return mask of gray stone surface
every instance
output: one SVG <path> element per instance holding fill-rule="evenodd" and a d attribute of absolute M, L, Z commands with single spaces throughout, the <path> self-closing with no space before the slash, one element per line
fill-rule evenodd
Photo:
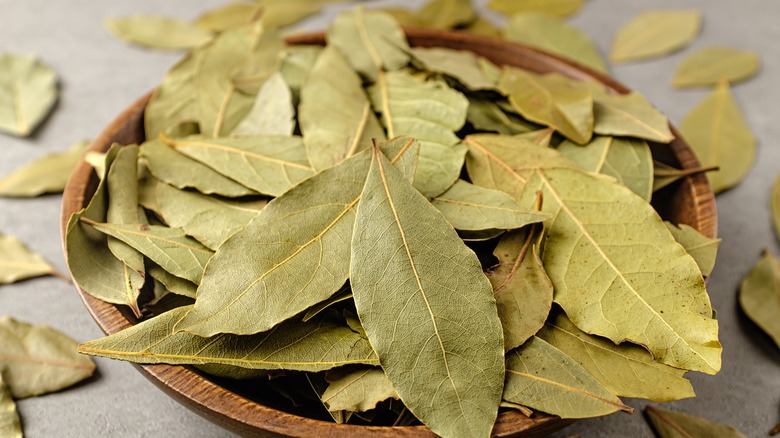
<path fill-rule="evenodd" d="M 721 236 L 724 240 L 709 290 L 721 324 L 721 337 L 724 347 L 723 370 L 718 376 L 691 375 L 698 398 L 672 403 L 672 407 L 735 426 L 750 436 L 763 436 L 780 418 L 780 352 L 738 310 L 736 294 L 741 278 L 758 258 L 761 249 L 780 250 L 771 227 L 768 203 L 772 182 L 780 169 L 780 152 L 775 139 L 780 138 L 780 94 L 774 82 L 780 65 L 780 52 L 776 45 L 780 37 L 780 3 L 767 0 L 630 0 L 591 0 L 571 22 L 588 33 L 605 53 L 618 26 L 640 11 L 653 8 L 695 8 L 704 11 L 703 34 L 686 50 L 663 58 L 612 67 L 615 78 L 644 93 L 676 123 L 706 94 L 706 89 L 674 90 L 669 85 L 674 69 L 683 55 L 697 48 L 720 44 L 759 52 L 764 66 L 759 76 L 733 89 L 760 144 L 756 166 L 742 185 L 718 197 Z M 152 0 L 0 0 L 0 51 L 37 53 L 61 75 L 62 94 L 55 112 L 31 139 L 0 136 L 0 176 L 44 153 L 64 150 L 71 142 L 96 135 L 122 108 L 156 85 L 178 55 L 130 47 L 110 36 L 101 25 L 102 18 L 144 12 L 189 18 L 210 7 L 223 3 L 218 0 L 180 0 L 163 2 Z M 20 401 L 19 408 L 28 437 L 161 436 L 219 437 L 232 435 L 195 415 L 163 394 L 127 364 L 98 359 L 98 375 L 90 381 L 62 393 Z M 0 313 L 37 323 L 48 323 L 82 342 L 102 335 L 83 307 L 72 286 L 54 278 L 43 278 L 0 288 Z M 0 199 L 0 232 L 17 235 L 65 272 L 59 237 L 59 195 L 27 200 Z M 579 422 L 555 436 L 564 437 L 577 434 L 584 437 L 651 437 L 651 433 L 639 412 L 631 416 L 622 414 Z M 343 5 L 330 6 L 323 16 L 304 22 L 301 29 L 320 29 Z M 406 4 L 416 6 L 422 1 L 372 1 L 370 5 Z M 638 410 L 645 404 L 637 400 L 626 401 Z"/>

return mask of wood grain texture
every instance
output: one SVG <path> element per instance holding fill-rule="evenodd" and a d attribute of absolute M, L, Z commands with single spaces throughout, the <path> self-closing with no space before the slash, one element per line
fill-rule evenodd
<path fill-rule="evenodd" d="M 260 403 L 238 394 L 239 388 L 228 389 L 224 383 L 203 375 L 188 367 L 163 365 L 136 365 L 143 375 L 174 399 L 211 421 L 242 436 L 265 437 L 302 437 L 315 436 L 326 438 L 361 436 L 390 438 L 411 437 L 418 438 L 435 436 L 424 426 L 398 427 L 378 427 L 338 424 L 293 414 Z M 608 77 L 564 59 L 515 43 L 463 33 L 416 29 L 406 29 L 411 47 L 441 47 L 471 51 L 500 65 L 511 65 L 538 73 L 559 72 L 574 79 L 599 81 L 615 93 L 628 93 L 629 89 Z M 661 216 L 674 223 L 686 223 L 712 239 L 717 236 L 717 216 L 714 196 L 704 174 L 695 174 L 656 193 L 652 203 Z M 143 111 L 151 96 L 150 92 L 135 102 L 110 123 L 91 145 L 89 151 L 105 151 L 114 141 L 125 145 L 144 141 Z M 530 419 L 515 411 L 500 412 L 492 436 L 533 438 L 545 436 L 568 425 L 571 421 L 543 414 L 534 414 Z M 64 192 L 61 216 L 61 229 L 64 249 L 64 233 L 70 215 L 84 207 L 96 189 L 98 180 L 90 165 L 82 160 L 75 169 Z M 105 333 L 113 334 L 138 322 L 129 309 L 108 304 L 92 297 L 77 289 L 86 307 Z M 667 145 L 651 144 L 654 159 L 682 169 L 699 167 L 700 163 L 691 149 L 672 126 L 675 141 Z M 324 33 L 315 33 L 288 38 L 290 44 L 324 44 Z"/>

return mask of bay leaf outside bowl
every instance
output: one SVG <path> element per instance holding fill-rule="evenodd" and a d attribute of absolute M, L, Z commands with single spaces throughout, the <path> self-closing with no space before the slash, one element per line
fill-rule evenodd
<path fill-rule="evenodd" d="M 162 365 L 135 365 L 145 376 L 171 397 L 214 423 L 244 436 L 335 437 L 430 437 L 435 435 L 423 426 L 391 427 L 337 424 L 288 412 L 257 401 L 249 396 L 251 384 L 230 382 L 200 374 L 189 367 Z M 557 72 L 577 80 L 593 80 L 603 83 L 614 92 L 627 93 L 629 89 L 610 78 L 553 55 L 518 44 L 497 39 L 460 33 L 429 30 L 406 29 L 410 45 L 421 47 L 441 47 L 471 51 L 499 65 L 511 65 L 539 73 Z M 717 220 L 714 196 L 704 174 L 696 174 L 654 194 L 653 205 L 663 218 L 674 223 L 686 223 L 710 238 L 716 236 Z M 152 94 L 147 94 L 135 102 L 110 123 L 90 146 L 89 151 L 106 151 L 113 142 L 124 144 L 141 143 L 144 139 L 143 111 Z M 571 423 L 539 412 L 528 418 L 512 410 L 500 413 L 493 432 L 494 436 L 509 437 L 542 437 Z M 90 166 L 82 160 L 75 169 L 64 192 L 61 219 L 63 246 L 65 229 L 71 214 L 85 207 L 97 187 L 98 179 Z M 84 304 L 103 331 L 109 335 L 134 325 L 138 321 L 127 308 L 106 303 L 86 294 L 77 287 Z M 667 145 L 651 144 L 654 159 L 683 169 L 700 167 L 698 159 L 673 127 L 675 140 Z M 291 44 L 324 44 L 324 34 L 314 33 L 289 38 Z"/>

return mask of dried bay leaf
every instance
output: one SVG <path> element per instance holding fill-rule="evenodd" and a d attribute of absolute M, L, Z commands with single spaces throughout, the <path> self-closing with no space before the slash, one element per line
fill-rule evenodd
<path fill-rule="evenodd" d="M 85 219 L 81 220 L 91 225 L 96 229 L 125 243 L 157 264 L 164 268 L 167 272 L 195 283 L 199 285 L 206 264 L 213 254 L 213 252 L 193 238 L 189 237 L 180 229 L 153 225 L 131 224 L 103 224 Z"/>
<path fill-rule="evenodd" d="M 766 250 L 759 261 L 751 269 L 741 282 L 739 297 L 740 305 L 745 314 L 780 346 L 780 320 L 777 316 L 780 311 L 780 261 Z"/>
<path fill-rule="evenodd" d="M 564 17 L 572 14 L 578 11 L 584 5 L 584 0 L 490 0 L 488 7 L 506 15 L 514 15 L 520 13 L 529 13 L 529 12 L 546 14 L 551 16 L 560 17 Z"/>
<path fill-rule="evenodd" d="M 18 399 L 40 395 L 61 390 L 90 377 L 96 369 L 91 359 L 81 355 L 76 350 L 77 344 L 74 340 L 46 325 L 32 325 L 7 317 L 0 317 L 0 372 L 13 398 Z"/>
<path fill-rule="evenodd" d="M 321 6 L 317 2 L 313 2 L 306 0 L 265 0 L 260 3 L 264 6 L 260 18 L 260 22 L 265 26 L 272 28 L 281 28 L 291 25 L 320 12 Z"/>
<path fill-rule="evenodd" d="M 709 172 L 719 169 L 719 166 L 704 166 L 682 169 L 678 169 L 667 164 L 658 161 L 654 161 L 654 168 L 653 191 L 657 191 L 674 183 L 686 177 L 700 173 Z"/>
<path fill-rule="evenodd" d="M 387 376 L 408 409 L 435 433 L 446 436 L 488 436 L 497 416 L 504 374 L 502 333 L 491 288 L 474 253 L 465 246 L 439 212 L 394 168 L 376 148 L 357 211 L 352 239 L 350 277 L 355 303 L 361 322 Z M 397 342 L 392 333 L 403 333 L 404 342 Z"/>
<path fill-rule="evenodd" d="M 68 279 L 64 275 L 56 271 L 42 256 L 29 250 L 25 244 L 16 237 L 9 235 L 0 235 L 0 284 L 10 284 L 25 279 L 49 275 L 53 275 L 61 278 Z"/>
<path fill-rule="evenodd" d="M 73 144 L 68 151 L 61 153 L 56 153 L 45 155 L 18 168 L 0 180 L 0 196 L 13 197 L 33 197 L 48 193 L 61 193 L 71 173 L 89 145 L 89 141 L 82 141 Z"/>
<path fill-rule="evenodd" d="M 113 224 L 133 224 L 142 222 L 138 209 L 138 146 L 134 145 L 121 147 L 112 163 L 108 168 L 106 177 L 108 196 L 108 203 L 105 222 Z M 107 241 L 109 249 L 116 257 L 124 262 L 130 268 L 127 273 L 127 281 L 134 290 L 140 290 L 144 282 L 144 264 L 143 255 L 128 245 L 110 236 Z"/>
<path fill-rule="evenodd" d="M 505 67 L 498 86 L 501 91 L 507 95 L 512 106 L 527 120 L 555 128 L 558 132 L 575 142 L 581 144 L 587 143 L 592 136 L 594 123 L 593 106 L 593 91 L 587 87 L 580 86 L 575 82 L 557 73 L 539 75 L 516 68 Z"/>
<path fill-rule="evenodd" d="M 668 119 L 641 94 L 637 92 L 632 92 L 628 94 L 612 94 L 600 89 L 594 93 L 594 116 L 595 120 L 593 130 L 596 134 L 634 137 L 660 143 L 669 143 L 675 138 L 670 129 Z"/>
<path fill-rule="evenodd" d="M 233 235 L 220 246 L 208 265 L 199 289 L 195 307 L 177 324 L 177 329 L 205 337 L 220 333 L 251 334 L 262 332 L 328 298 L 341 288 L 349 277 L 350 240 L 354 223 L 355 211 L 370 163 L 369 151 L 364 151 L 307 179 L 270 202 L 255 219 Z"/>
<path fill-rule="evenodd" d="M 517 136 L 515 137 L 528 140 L 537 145 L 544 147 L 550 147 L 555 130 L 551 128 L 544 128 L 515 135 Z"/>
<path fill-rule="evenodd" d="M 173 19 L 168 17 L 149 15 L 135 15 L 131 16 L 106 19 L 104 23 L 107 29 L 115 36 L 124 41 L 150 48 L 168 50 L 180 50 L 198 47 L 210 41 L 213 36 L 212 32 L 185 21 Z"/>
<path fill-rule="evenodd" d="M 58 95 L 57 74 L 34 55 L 17 55 L 3 52 L 0 56 L 0 131 L 17 136 L 26 137 L 30 135 L 46 117 L 54 106 Z"/>
<path fill-rule="evenodd" d="M 676 241 L 651 206 L 625 187 L 576 170 L 575 169 L 537 169 L 527 183 L 520 202 L 523 206 L 533 202 L 537 191 L 542 191 L 545 202 L 542 211 L 553 214 L 553 218 L 547 222 L 543 263 L 555 288 L 555 302 L 561 305 L 573 322 L 583 331 L 606 337 L 617 343 L 627 340 L 644 346 L 661 362 L 672 366 L 714 374 L 720 369 L 721 347 L 717 337 L 718 323 L 712 317 L 712 309 L 698 265 Z M 569 260 L 577 260 L 577 264 L 569 264 Z"/>
<path fill-rule="evenodd" d="M 232 136 L 275 135 L 281 135 L 292 136 L 295 126 L 295 110 L 292 103 L 292 95 L 290 89 L 284 81 L 281 74 L 276 72 L 262 86 L 249 112 L 246 116 L 230 134 Z"/>
<path fill-rule="evenodd" d="M 686 371 L 655 362 L 651 354 L 641 347 L 627 343 L 617 345 L 606 339 L 588 334 L 580 330 L 561 312 L 554 312 L 550 319 L 536 335 L 550 344 L 584 367 L 592 376 L 613 393 L 619 396 L 642 398 L 658 401 L 672 401 L 696 396 L 691 383 L 683 377 Z"/>
<path fill-rule="evenodd" d="M 23 435 L 21 425 L 15 403 L 10 392 L 5 385 L 1 375 L 0 377 L 0 436 L 8 438 L 22 438 Z"/>
<path fill-rule="evenodd" d="M 300 89 L 305 79 L 313 67 L 323 48 L 318 46 L 287 46 L 284 52 L 284 56 L 281 62 L 280 68 L 280 72 L 285 82 L 290 88 L 296 108 L 298 103 Z"/>
<path fill-rule="evenodd" d="M 606 73 L 608 69 L 601 55 L 595 45 L 587 35 L 575 27 L 566 23 L 560 19 L 543 13 L 528 12 L 516 14 L 511 17 L 504 30 L 505 39 L 518 42 L 569 58 L 598 72 Z"/>
<path fill-rule="evenodd" d="M 644 199 L 649 202 L 653 191 L 653 173 L 654 167 L 650 148 L 644 140 L 626 138 L 598 136 L 585 146 L 578 145 L 566 140 L 556 148 L 561 154 L 577 164 L 586 171 L 596 174 L 605 174 L 613 177 Z"/>
<path fill-rule="evenodd" d="M 675 88 L 716 85 L 723 80 L 733 83 L 742 81 L 751 77 L 756 74 L 760 66 L 760 61 L 757 53 L 737 50 L 729 47 L 711 47 L 701 49 L 686 56 L 677 67 L 672 83 Z"/>
<path fill-rule="evenodd" d="M 323 49 L 300 90 L 299 121 L 309 161 L 315 170 L 320 170 L 330 167 L 370 145 L 373 138 L 378 141 L 385 139 L 384 131 L 373 111 L 369 100 L 363 89 L 361 79 L 337 48 L 331 46 Z M 334 111 L 334 102 L 338 102 L 338 111 Z"/>
<path fill-rule="evenodd" d="M 726 82 L 721 82 L 714 91 L 707 96 L 685 116 L 680 126 L 680 131 L 704 166 L 718 165 L 719 169 L 708 174 L 708 178 L 713 190 L 716 194 L 736 185 L 746 176 L 753 164 L 756 153 L 756 141 L 737 105 Z"/>
<path fill-rule="evenodd" d="M 195 25 L 214 32 L 222 32 L 234 27 L 245 25 L 251 22 L 255 19 L 263 12 L 261 3 L 257 2 L 238 2 L 234 3 L 229 3 L 206 12 L 197 18 Z"/>
<path fill-rule="evenodd" d="M 168 272 L 160 266 L 151 262 L 147 262 L 147 273 L 162 284 L 168 292 L 190 298 L 195 299 L 196 295 L 197 285 L 190 281 L 176 276 Z"/>
<path fill-rule="evenodd" d="M 501 30 L 491 21 L 482 17 L 477 17 L 475 20 L 460 30 L 475 34 L 480 35 L 491 37 L 501 37 Z"/>
<path fill-rule="evenodd" d="M 441 73 L 455 79 L 471 91 L 482 90 L 491 90 L 496 88 L 496 82 L 486 74 L 480 61 L 480 57 L 472 52 L 435 47 L 416 47 L 409 50 L 414 62 L 419 63 L 426 71 Z"/>
<path fill-rule="evenodd" d="M 450 29 L 470 23 L 476 18 L 477 14 L 470 0 L 428 0 L 416 13 L 417 20 L 423 27 L 435 29 Z"/>
<path fill-rule="evenodd" d="M 506 380 L 503 396 L 504 400 L 564 418 L 585 418 L 606 415 L 620 410 L 630 413 L 634 410 L 625 405 L 613 394 L 603 386 L 578 364 L 559 350 L 538 337 L 532 337 L 523 346 L 508 353 L 507 358 Z"/>
<path fill-rule="evenodd" d="M 334 304 L 352 299 L 352 291 L 346 284 L 341 290 L 327 299 L 310 307 L 306 312 L 302 319 L 304 323 Z"/>
<path fill-rule="evenodd" d="M 296 184 L 314 174 L 313 169 L 309 165 L 303 140 L 299 137 L 272 135 L 250 137 L 211 139 L 200 136 L 192 136 L 181 139 L 164 138 L 165 142 L 179 152 L 208 166 L 219 173 L 232 179 L 260 193 L 277 197 Z"/>
<path fill-rule="evenodd" d="M 168 71 L 159 87 L 154 91 L 151 98 L 144 111 L 144 119 L 145 139 L 154 141 L 162 133 L 183 123 L 199 121 L 197 108 L 195 104 L 197 92 L 193 80 L 202 56 L 202 51 L 194 50 L 187 54 Z"/>
<path fill-rule="evenodd" d="M 645 410 L 647 417 L 660 438 L 695 438 L 702 437 L 737 438 L 746 438 L 748 437 L 732 427 L 712 422 L 699 417 L 669 410 L 662 409 L 651 406 L 647 406 Z"/>
<path fill-rule="evenodd" d="M 467 112 L 467 121 L 476 129 L 482 131 L 496 132 L 501 134 L 512 135 L 523 133 L 536 129 L 537 125 L 530 123 L 512 113 L 505 112 L 502 108 L 490 99 L 469 95 L 469 106 Z"/>
<path fill-rule="evenodd" d="M 503 229 L 507 230 L 520 228 L 530 224 L 545 221 L 549 216 L 523 208 L 510 196 L 500 191 L 488 189 L 471 184 L 463 180 L 457 180 L 446 192 L 431 200 L 432 204 L 456 230 L 474 231 L 490 229 Z"/>
<path fill-rule="evenodd" d="M 383 12 L 375 11 L 365 11 L 361 5 L 349 11 L 338 15 L 333 21 L 327 32 L 327 42 L 342 52 L 355 70 L 372 82 L 376 81 L 380 71 L 394 71 L 406 65 L 410 59 L 407 54 L 409 47 L 404 32 L 392 16 Z"/>
<path fill-rule="evenodd" d="M 330 370 L 326 376 L 329 384 L 321 396 L 321 400 L 329 411 L 364 412 L 376 408 L 378 403 L 391 398 L 398 399 L 397 394 L 390 381 L 380 367 L 355 368 L 341 368 Z"/>
<path fill-rule="evenodd" d="M 780 238 L 780 173 L 776 178 L 773 185 L 770 202 L 770 206 L 772 218 L 773 223 L 776 237 Z"/>
<path fill-rule="evenodd" d="M 110 336 L 78 345 L 78 351 L 85 354 L 106 357 L 139 363 L 196 364 L 200 365 L 211 364 L 229 365 L 249 369 L 272 370 L 292 370 L 316 372 L 343 365 L 356 364 L 377 365 L 378 360 L 369 343 L 342 323 L 326 318 L 319 318 L 303 323 L 295 319 L 287 321 L 265 333 L 247 336 L 223 334 L 208 339 L 183 332 L 176 332 L 175 325 L 192 307 L 188 306 L 175 309 Z"/>
<path fill-rule="evenodd" d="M 622 26 L 618 31 L 613 40 L 610 56 L 612 62 L 622 62 L 652 58 L 674 52 L 688 45 L 700 32 L 702 21 L 702 14 L 696 10 L 650 10 L 641 13 Z"/>
<path fill-rule="evenodd" d="M 666 221 L 665 223 L 677 242 L 681 244 L 688 254 L 691 255 L 696 262 L 704 276 L 709 276 L 713 269 L 715 264 L 718 247 L 722 239 L 712 239 L 703 235 L 693 228 L 685 224 L 675 225 Z"/>

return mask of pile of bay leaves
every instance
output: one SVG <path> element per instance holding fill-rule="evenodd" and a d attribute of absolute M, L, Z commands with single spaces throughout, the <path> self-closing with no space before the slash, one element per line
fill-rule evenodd
<path fill-rule="evenodd" d="M 81 290 L 107 302 L 128 306 L 144 321 L 122 332 L 79 346 L 80 352 L 141 363 L 191 364 L 210 374 L 237 379 L 260 379 L 298 405 L 314 402 L 342 423 L 410 424 L 418 420 L 441 436 L 489 436 L 500 407 L 530 414 L 534 410 L 573 419 L 631 410 L 617 396 L 669 401 L 695 395 L 684 375 L 689 369 L 715 375 L 720 368 L 721 345 L 703 277 L 713 268 L 715 244 L 689 227 L 665 224 L 650 204 L 654 165 L 648 144 L 673 141 L 667 120 L 640 94 L 615 95 L 599 85 L 495 65 L 471 53 L 439 48 L 411 48 L 391 15 L 356 8 L 337 17 L 327 32 L 327 47 L 287 46 L 277 32 L 257 22 L 227 30 L 191 52 L 170 70 L 145 110 L 146 143 L 112 148 L 103 156 L 89 158 L 102 180 L 87 207 L 70 217 L 65 245 L 69 268 Z"/>

